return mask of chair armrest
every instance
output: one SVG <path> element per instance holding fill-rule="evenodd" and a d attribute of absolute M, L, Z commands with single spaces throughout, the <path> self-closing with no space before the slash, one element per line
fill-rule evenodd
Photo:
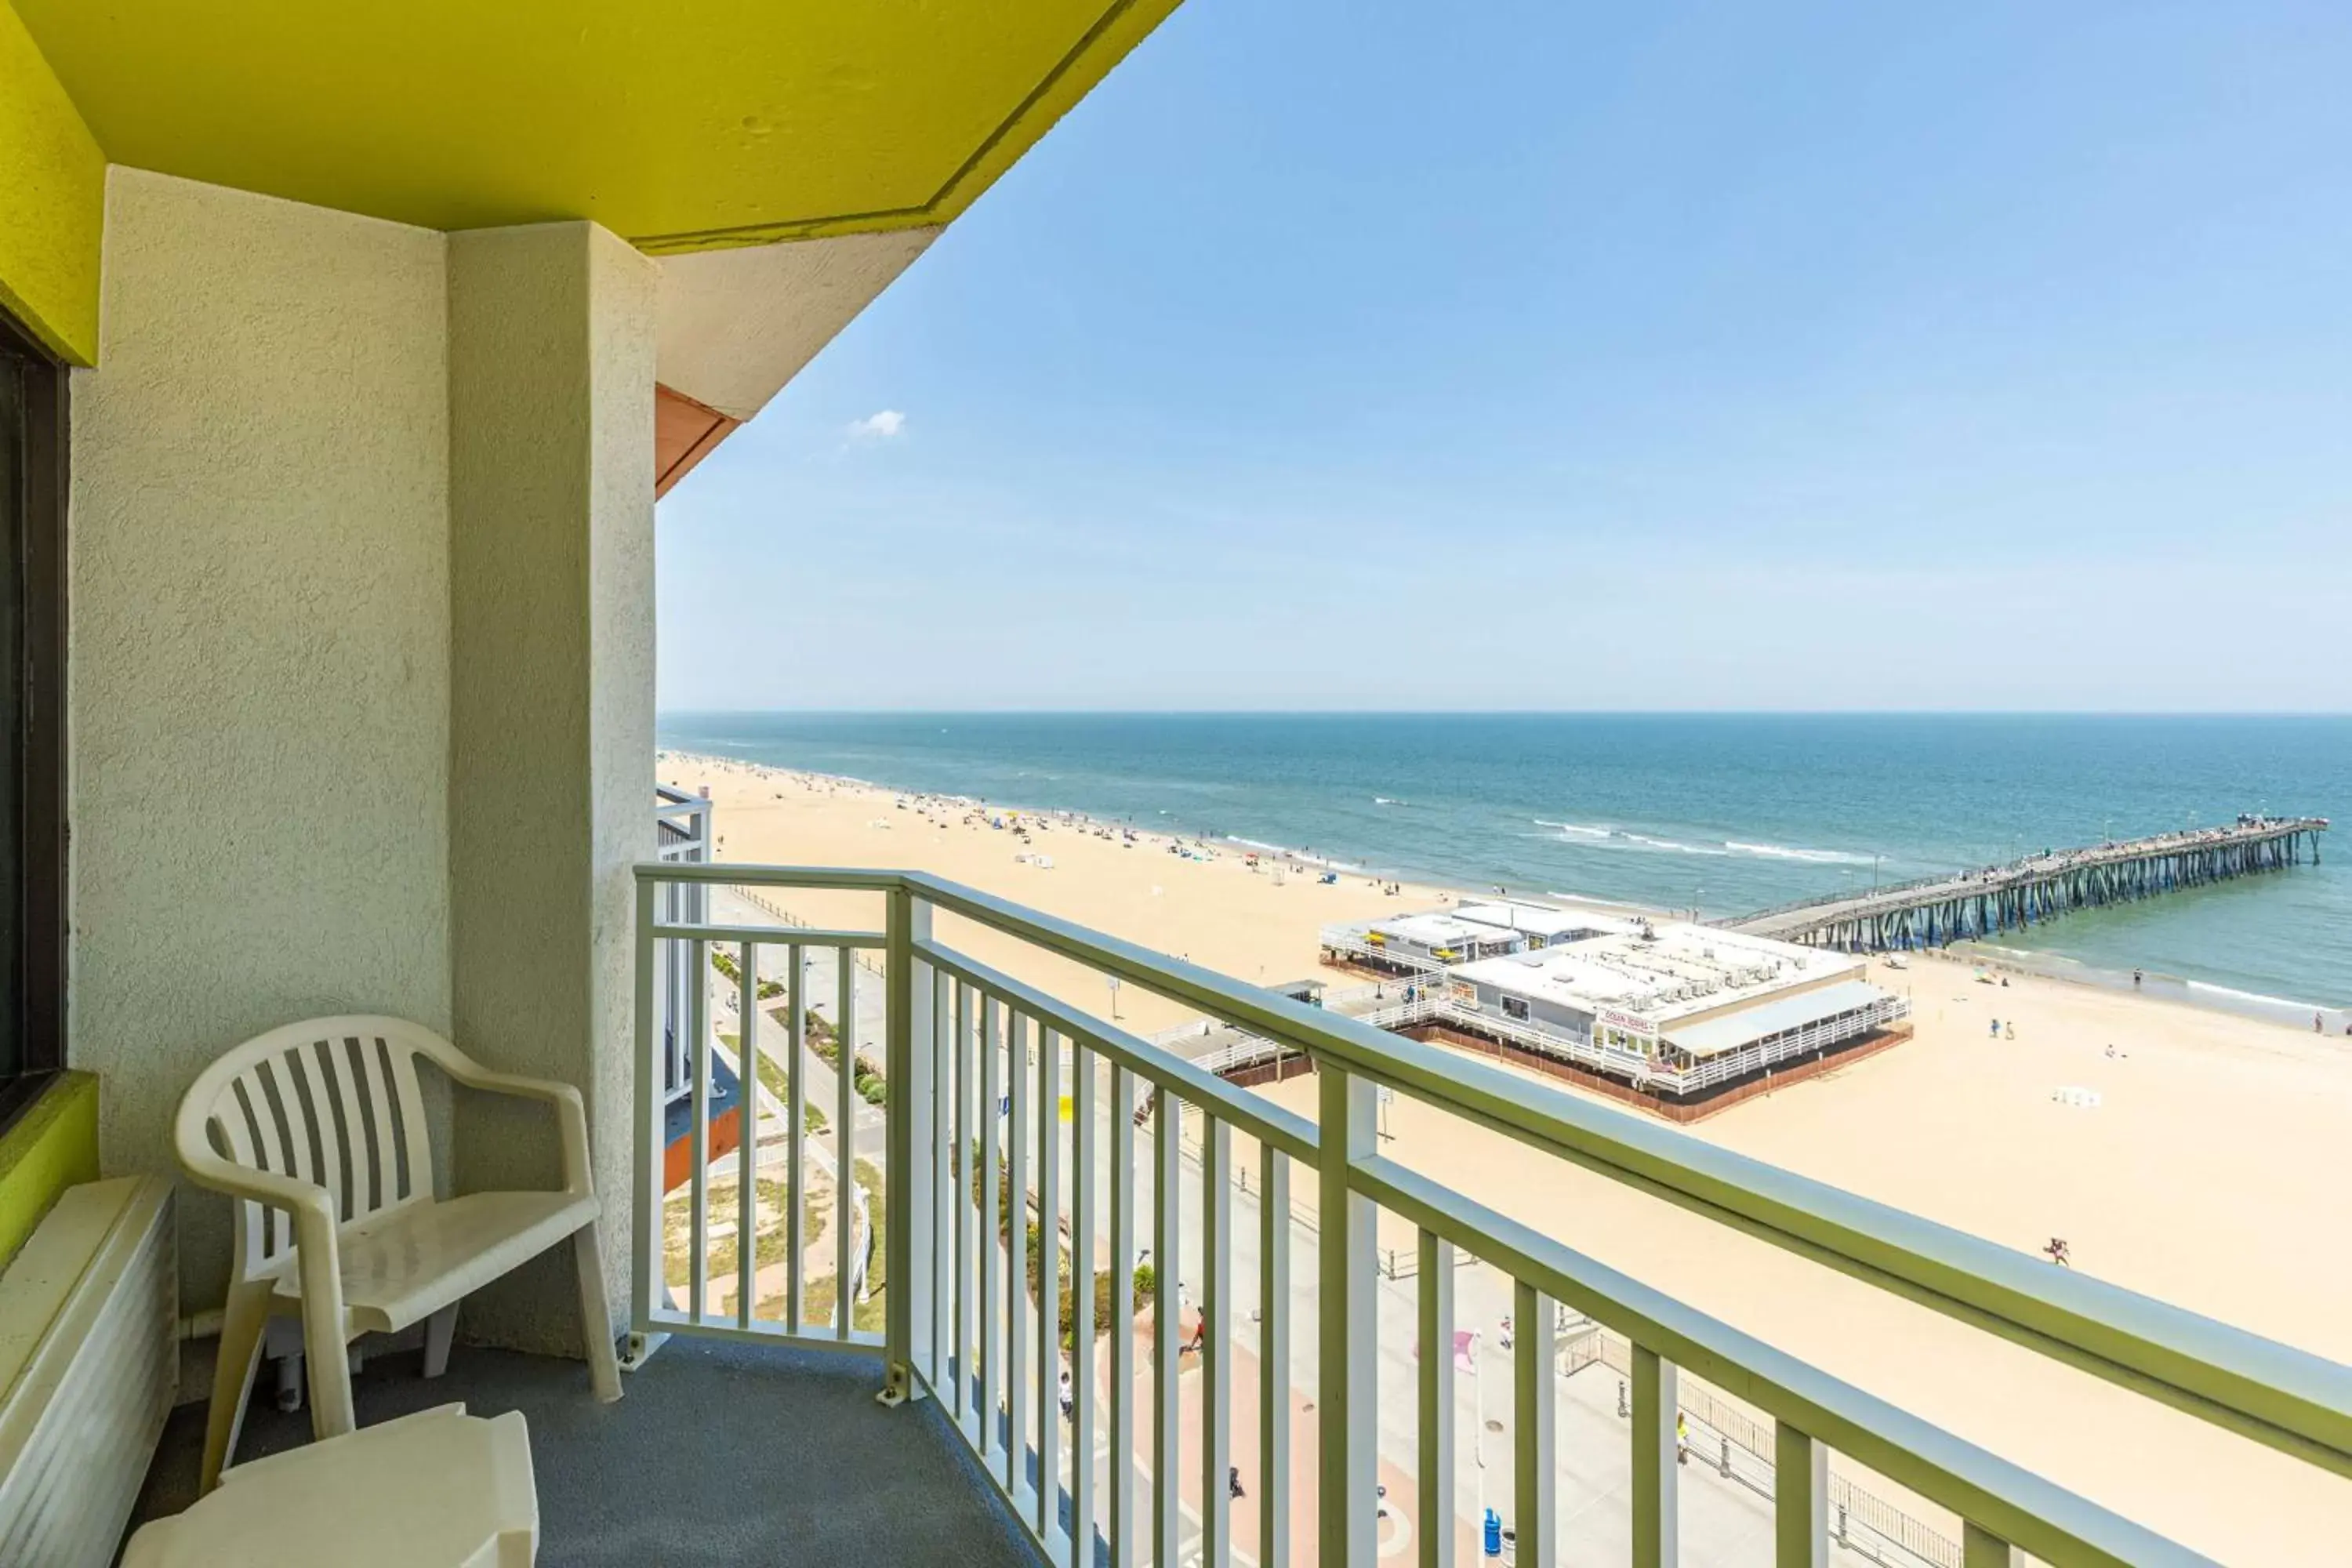
<path fill-rule="evenodd" d="M 489 1069 L 454 1047 L 430 1052 L 434 1060 L 455 1082 L 478 1091 L 543 1101 L 554 1110 L 562 1142 L 564 1191 L 575 1196 L 593 1194 L 583 1097 L 576 1086 L 559 1080 L 537 1079 Z"/>
<path fill-rule="evenodd" d="M 339 1217 L 333 1195 L 323 1186 L 289 1176 L 238 1165 L 205 1148 L 184 1146 L 178 1151 L 184 1170 L 195 1184 L 231 1196 L 289 1211 L 294 1223 L 297 1272 L 301 1292 L 306 1338 L 317 1337 L 319 1343 L 341 1347 L 346 1324 L 340 1273 Z"/>
<path fill-rule="evenodd" d="M 287 1175 L 237 1164 L 206 1150 L 184 1146 L 177 1152 L 184 1173 L 197 1184 L 238 1199 L 249 1200 L 290 1212 L 299 1226 L 306 1215 L 325 1225 L 331 1239 L 338 1218 L 332 1195 L 324 1186 Z"/>

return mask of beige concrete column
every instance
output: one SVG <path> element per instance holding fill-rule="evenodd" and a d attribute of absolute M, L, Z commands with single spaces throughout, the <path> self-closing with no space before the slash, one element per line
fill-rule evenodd
<path fill-rule="evenodd" d="M 586 222 L 456 233 L 448 241 L 448 304 L 451 740 L 448 803 L 453 1020 L 457 1040 L 498 1068 L 572 1081 L 584 1092 L 604 1223 L 608 1295 L 625 1322 L 630 1221 L 633 862 L 650 853 L 654 716 L 653 426 L 656 266 L 606 230 Z M 469 1339 L 575 1354 L 580 1342 L 572 1264 L 561 1248 L 517 1277 L 468 1299 L 460 1329 Z M 457 1190 L 553 1182 L 557 1145 L 542 1110 L 467 1096 L 457 1108 Z"/>

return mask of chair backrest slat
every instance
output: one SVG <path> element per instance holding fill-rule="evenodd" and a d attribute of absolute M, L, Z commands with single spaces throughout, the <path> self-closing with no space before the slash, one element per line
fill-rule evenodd
<path fill-rule="evenodd" d="M 364 1112 L 354 1058 L 356 1037 L 322 1038 L 318 1048 L 331 1071 L 336 1103 L 341 1114 L 339 1135 L 346 1184 L 338 1214 L 346 1222 L 373 1210 L 371 1193 L 372 1169 L 368 1159 Z"/>
<path fill-rule="evenodd" d="M 257 1151 L 266 1162 L 265 1169 L 307 1180 L 299 1168 L 280 1109 L 280 1077 L 276 1068 L 280 1059 L 274 1055 L 257 1063 L 247 1075 L 249 1112 L 256 1121 Z M 270 1250 L 272 1256 L 291 1244 L 291 1217 L 279 1210 L 270 1215 L 272 1237 Z"/>
<path fill-rule="evenodd" d="M 430 1194 L 433 1182 L 430 1140 L 414 1050 L 387 1040 L 386 1045 L 398 1093 L 404 1144 L 407 1186 L 403 1198 L 415 1194 Z"/>
<path fill-rule="evenodd" d="M 400 1181 L 401 1149 L 394 1104 L 397 1098 L 387 1044 L 377 1037 L 361 1037 L 359 1047 L 368 1094 L 374 1183 L 371 1211 L 397 1205 L 404 1196 Z"/>

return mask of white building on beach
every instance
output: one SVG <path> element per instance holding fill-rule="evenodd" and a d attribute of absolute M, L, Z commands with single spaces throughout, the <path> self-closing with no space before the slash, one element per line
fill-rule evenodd
<path fill-rule="evenodd" d="M 1861 959 L 1687 923 L 1636 925 L 1633 929 L 1448 968 L 1447 998 L 1458 1012 L 1561 1035 L 1673 1068 L 1685 1068 L 1801 1034 L 1812 1045 L 1832 1044 L 1874 1027 L 1889 994 L 1866 981 Z"/>
<path fill-rule="evenodd" d="M 1328 959 L 1401 974 L 1410 981 L 1400 1001 L 1377 1011 L 1375 1020 L 1395 1029 L 1439 1025 L 1543 1058 L 1601 1072 L 1654 1092 L 1681 1097 L 1708 1091 L 1795 1060 L 1825 1055 L 1880 1033 L 1908 1014 L 1904 1000 L 1868 981 L 1862 958 L 1714 927 L 1496 900 L 1468 903 L 1453 910 L 1325 929 L 1322 941 Z"/>

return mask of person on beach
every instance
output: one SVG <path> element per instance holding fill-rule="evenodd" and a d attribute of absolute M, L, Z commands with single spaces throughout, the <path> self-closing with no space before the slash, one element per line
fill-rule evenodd
<path fill-rule="evenodd" d="M 2071 1268 L 2071 1249 L 2065 1238 L 2053 1237 L 2042 1250 L 2051 1259 L 2055 1266 Z"/>
<path fill-rule="evenodd" d="M 1999 1039 L 2000 1033 L 2000 1021 L 1996 1017 L 1990 1021 L 1990 1037 Z"/>
<path fill-rule="evenodd" d="M 2016 1038 L 2014 1029 L 2013 1019 L 2003 1026 L 2003 1036 L 2005 1039 L 2012 1040 Z"/>
<path fill-rule="evenodd" d="M 1241 1481 L 1237 1466 L 1229 1466 L 1228 1484 L 1229 1495 L 1233 1500 L 1241 1500 L 1246 1496 Z"/>
<path fill-rule="evenodd" d="M 1062 1417 L 1066 1422 L 1074 1417 L 1074 1385 L 1071 1372 L 1066 1366 L 1059 1372 L 1058 1389 L 1058 1401 Z"/>
<path fill-rule="evenodd" d="M 1676 1458 L 1678 1465 L 1687 1465 L 1689 1447 L 1689 1432 L 1686 1415 L 1678 1410 L 1675 1424 Z"/>
<path fill-rule="evenodd" d="M 2143 973 L 2141 969 L 2136 967 L 2133 973 L 2133 983 L 2136 990 L 2141 988 L 2143 978 Z"/>

